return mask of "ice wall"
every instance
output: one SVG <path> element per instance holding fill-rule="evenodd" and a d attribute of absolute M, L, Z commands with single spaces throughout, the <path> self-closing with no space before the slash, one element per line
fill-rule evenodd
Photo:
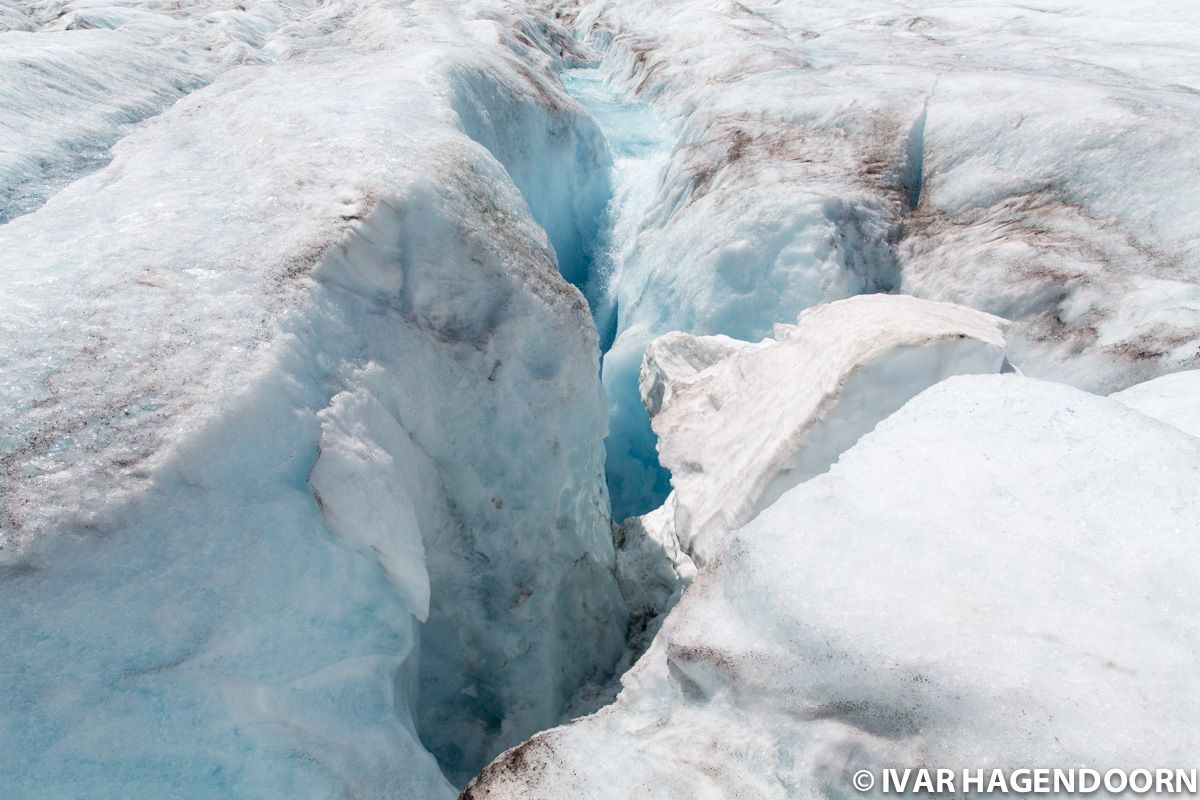
<path fill-rule="evenodd" d="M 313 6 L 290 25 L 286 57 L 272 65 L 229 71 L 122 139 L 109 165 L 55 193 L 42 207 L 0 226 L 4 430 L 0 490 L 3 506 L 0 672 L 8 676 L 0 723 L 0 784 L 6 797 L 450 796 L 451 786 L 501 749 L 557 722 L 580 690 L 605 680 L 624 651 L 625 610 L 616 585 L 603 470 L 604 398 L 598 378 L 597 338 L 581 294 L 560 277 L 551 238 L 587 230 L 593 206 L 574 203 L 609 163 L 600 135 L 545 69 L 558 54 L 553 24 L 515 16 L 501 4 L 377 3 Z M 527 182 L 542 169 L 554 180 Z"/>

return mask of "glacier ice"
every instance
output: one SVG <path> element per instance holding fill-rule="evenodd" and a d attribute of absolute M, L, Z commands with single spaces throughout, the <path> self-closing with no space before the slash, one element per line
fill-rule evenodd
<path fill-rule="evenodd" d="M 272 63 L 228 70 L 121 138 L 106 166 L 61 185 L 41 206 L 0 225 L 3 437 L 0 668 L 8 681 L 0 721 L 0 784 L 6 797 L 447 796 L 493 754 L 550 725 L 608 676 L 625 652 L 626 611 L 617 587 L 603 469 L 604 406 L 596 337 L 583 297 L 558 275 L 555 246 L 573 260 L 606 201 L 609 154 L 596 127 L 551 75 L 564 35 L 542 17 L 485 1 L 451 10 L 440 3 L 292 4 L 287 43 Z M 119 106 L 125 85 L 119 69 L 92 88 Z M 137 7 L 89 3 L 86 12 L 140 15 Z M 133 18 L 106 40 L 112 48 L 140 24 Z"/>
<path fill-rule="evenodd" d="M 73 1 L 0 6 L 0 188 L 0 223 L 33 210 L 65 185 L 111 160 L 111 148 L 139 122 L 158 114 L 181 97 L 211 82 L 221 72 L 240 66 L 270 63 L 300 45 L 288 39 L 302 39 L 313 34 L 311 10 L 305 3 L 250 0 L 233 5 L 207 0 L 178 4 Z"/>
<path fill-rule="evenodd" d="M 1194 716 L 1195 371 L 1200 362 L 1196 190 L 1197 9 L 1181 1 L 748 3 L 700 0 L 240 0 L 0 0 L 0 638 L 0 797 L 449 797 L 497 753 L 468 796 L 844 796 L 846 770 L 924 758 L 1001 763 L 1187 761 L 1195 753 Z M 1012 372 L 1005 349 L 1026 373 L 1109 395 L 1108 399 L 1017 375 L 942 379 L 959 372 Z M 526 737 L 595 708 L 621 689 L 615 705 L 568 726 Z"/>
<path fill-rule="evenodd" d="M 470 798 L 753 797 L 843 797 L 854 771 L 920 763 L 1011 768 L 1035 764 L 1100 766 L 1189 763 L 1199 747 L 1194 669 L 1200 631 L 1195 594 L 1199 512 L 1200 440 L 1109 400 L 1072 388 L 1013 375 L 955 376 L 924 391 L 868 434 L 829 471 L 789 491 L 723 544 L 718 555 L 692 582 L 647 653 L 625 677 L 617 703 L 587 718 L 539 735 L 497 759 L 464 794 Z"/>
<path fill-rule="evenodd" d="M 639 383 L 658 438 L 662 463 L 671 471 L 673 530 L 685 552 L 700 566 L 712 559 L 724 534 L 742 526 L 788 489 L 824 471 L 867 431 L 925 388 L 953 374 L 1000 372 L 1006 362 L 1002 319 L 973 309 L 901 296 L 875 294 L 856 297 L 804 310 L 795 326 L 776 326 L 776 339 L 751 344 L 720 336 L 702 338 L 676 332 L 654 340 L 647 349 Z"/>
<path fill-rule="evenodd" d="M 601 71 L 619 88 L 650 103 L 676 139 L 615 293 L 619 324 L 603 368 L 612 410 L 609 456 L 614 508 L 619 518 L 656 508 L 669 489 L 634 385 L 645 345 L 671 330 L 757 341 L 805 307 L 866 292 L 893 291 L 967 305 L 1014 321 L 1008 335 L 1013 360 L 1029 374 L 1106 392 L 1200 363 L 1194 342 L 1200 326 L 1200 294 L 1193 268 L 1200 231 L 1195 192 L 1196 47 L 1184 32 L 1200 27 L 1195 4 L 1098 1 L 1069 9 L 1057 2 L 925 4 L 861 0 L 834 4 L 562 0 L 552 5 L 583 39 L 602 53 Z"/>

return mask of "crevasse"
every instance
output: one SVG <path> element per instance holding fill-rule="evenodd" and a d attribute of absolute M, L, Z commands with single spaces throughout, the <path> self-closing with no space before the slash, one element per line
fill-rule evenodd
<path fill-rule="evenodd" d="M 584 289 L 599 331 L 603 361 L 602 376 L 609 402 L 606 476 L 615 522 L 649 510 L 662 502 L 670 488 L 668 472 L 659 464 L 655 436 L 649 427 L 636 386 L 640 355 L 610 352 L 618 333 L 622 299 L 621 284 L 626 267 L 637 254 L 650 210 L 659 199 L 663 172 L 670 154 L 670 135 L 649 106 L 614 89 L 598 66 L 566 70 L 562 76 L 567 89 L 585 108 L 603 130 L 614 155 L 612 199 L 608 206 L 603 234 L 597 238 L 593 268 Z M 625 296 L 626 312 L 641 300 Z"/>

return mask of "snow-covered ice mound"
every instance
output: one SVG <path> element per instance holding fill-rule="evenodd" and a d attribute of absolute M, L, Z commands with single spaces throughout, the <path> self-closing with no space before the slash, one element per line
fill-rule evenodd
<path fill-rule="evenodd" d="M 276 63 L 228 70 L 119 141 L 109 165 L 52 193 L 46 203 L 0 226 L 0 403 L 4 409 L 0 448 L 0 675 L 0 796 L 8 797 L 438 797 L 495 753 L 558 721 L 579 690 L 606 680 L 624 651 L 626 615 L 616 584 L 603 465 L 604 408 L 596 334 L 582 297 L 555 269 L 576 265 L 607 199 L 608 153 L 597 127 L 562 91 L 550 68 L 570 43 L 552 23 L 501 3 L 281 3 L 294 13 Z M 64 41 L 128 43 L 144 14 L 129 4 L 78 3 L 136 17 L 118 31 L 58 31 Z M 80 78 L 49 53 L 43 74 L 69 88 Z M 101 95 L 127 86 L 118 62 L 111 83 L 88 86 Z M 145 45 L 169 59 L 179 55 L 156 39 Z"/>
<path fill-rule="evenodd" d="M 1134 386 L 1122 391 L 1109 395 L 1110 399 L 1116 400 L 1200 438 L 1200 370 L 1192 370 L 1163 376 Z"/>
<path fill-rule="evenodd" d="M 1002 319 L 966 307 L 877 293 L 814 307 L 802 312 L 795 326 L 776 326 L 776 339 L 752 344 L 720 336 L 698 337 L 675 332 L 655 340 L 647 349 L 639 384 L 657 436 L 661 461 L 671 472 L 675 532 L 683 548 L 701 565 L 712 557 L 725 534 L 743 525 L 790 488 L 822 472 L 865 433 L 926 387 L 955 374 L 1000 372 L 1006 362 Z"/>
<path fill-rule="evenodd" d="M 1196 652 L 1200 652 L 1200 493 L 1200 440 L 1103 397 L 1015 375 L 954 377 L 927 390 L 867 435 L 828 472 L 790 491 L 725 543 L 718 556 L 693 582 L 646 655 L 627 676 L 618 702 L 594 715 L 536 737 L 497 759 L 466 792 L 471 798 L 774 798 L 855 796 L 848 779 L 857 769 L 924 765 L 959 768 L 1087 765 L 1098 768 L 1193 764 L 1200 742 Z"/>

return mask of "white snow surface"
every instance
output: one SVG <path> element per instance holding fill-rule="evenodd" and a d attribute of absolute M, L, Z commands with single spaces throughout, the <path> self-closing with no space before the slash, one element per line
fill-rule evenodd
<path fill-rule="evenodd" d="M 0 4 L 0 222 L 34 209 L 77 176 L 105 165 L 111 156 L 110 148 L 140 121 L 161 112 L 179 98 L 207 84 L 223 71 L 241 65 L 266 64 L 281 58 L 300 43 L 295 39 L 314 34 L 313 16 L 323 15 L 318 4 L 306 0 L 225 2 L 211 0 L 183 3 L 71 0 L 60 2 Z"/>
<path fill-rule="evenodd" d="M 618 86 L 650 102 L 677 137 L 654 202 L 614 290 L 620 314 L 615 344 L 605 359 L 605 383 L 613 402 L 610 454 L 614 509 L 642 514 L 662 501 L 666 477 L 653 463 L 653 439 L 634 387 L 642 351 L 652 339 L 673 330 L 756 341 L 804 307 L 868 291 L 891 290 L 968 305 L 1015 321 L 1008 335 L 1013 361 L 1027 373 L 1107 393 L 1155 376 L 1200 365 L 1200 199 L 1193 177 L 1200 169 L 1193 133 L 1200 121 L 1200 6 L 1189 0 L 1060 2 L 843 0 L 837 3 L 676 0 L 561 0 L 549 4 L 603 55 L 603 69 Z"/>
<path fill-rule="evenodd" d="M 875 293 L 810 308 L 801 313 L 795 326 L 776 326 L 776 338 L 753 345 L 721 336 L 697 337 L 675 332 L 653 341 L 646 352 L 639 384 L 659 442 L 660 461 L 672 472 L 674 532 L 686 553 L 700 566 L 713 558 L 724 535 L 743 525 L 790 488 L 825 471 L 866 432 L 928 386 L 955 374 L 1000 372 L 1005 362 L 1004 321 L 963 306 Z"/>
<path fill-rule="evenodd" d="M 1139 384 L 1119 392 L 1109 395 L 1110 399 L 1116 400 L 1154 418 L 1167 423 L 1200 438 L 1200 370 L 1192 370 L 1167 375 Z"/>
<path fill-rule="evenodd" d="M 609 155 L 597 127 L 564 92 L 550 69 L 571 42 L 539 14 L 492 2 L 378 2 L 255 4 L 285 17 L 269 62 L 217 70 L 200 33 L 247 20 L 241 11 L 172 3 L 57 3 L 100 29 L 40 30 L 41 6 L 27 6 L 23 67 L 44 74 L 23 100 L 47 121 L 18 142 L 7 186 L 30 175 L 27 165 L 59 159 L 75 138 L 123 136 L 103 168 L 69 176 L 43 203 L 0 225 L 0 407 L 4 408 L 0 448 L 0 676 L 0 795 L 7 797 L 446 797 L 488 758 L 559 720 L 578 692 L 605 680 L 624 652 L 626 613 L 616 583 L 603 464 L 604 408 L 595 331 L 582 297 L 555 269 L 575 263 L 607 199 Z M 131 130 L 74 109 L 119 108 L 121 120 L 179 94 L 159 90 L 176 62 L 212 81 Z"/>
<path fill-rule="evenodd" d="M 618 702 L 592 716 L 545 733 L 500 757 L 467 792 L 471 798 L 812 798 L 853 796 L 848 779 L 857 770 L 920 764 L 953 768 L 1015 768 L 1034 764 L 1099 768 L 1193 763 L 1200 746 L 1196 681 L 1200 618 L 1194 587 L 1200 578 L 1200 440 L 1117 403 L 1073 388 L 1012 375 L 954 377 L 926 390 L 867 435 L 827 473 L 791 490 L 731 538 L 687 590 L 648 652 L 625 678 Z"/>

